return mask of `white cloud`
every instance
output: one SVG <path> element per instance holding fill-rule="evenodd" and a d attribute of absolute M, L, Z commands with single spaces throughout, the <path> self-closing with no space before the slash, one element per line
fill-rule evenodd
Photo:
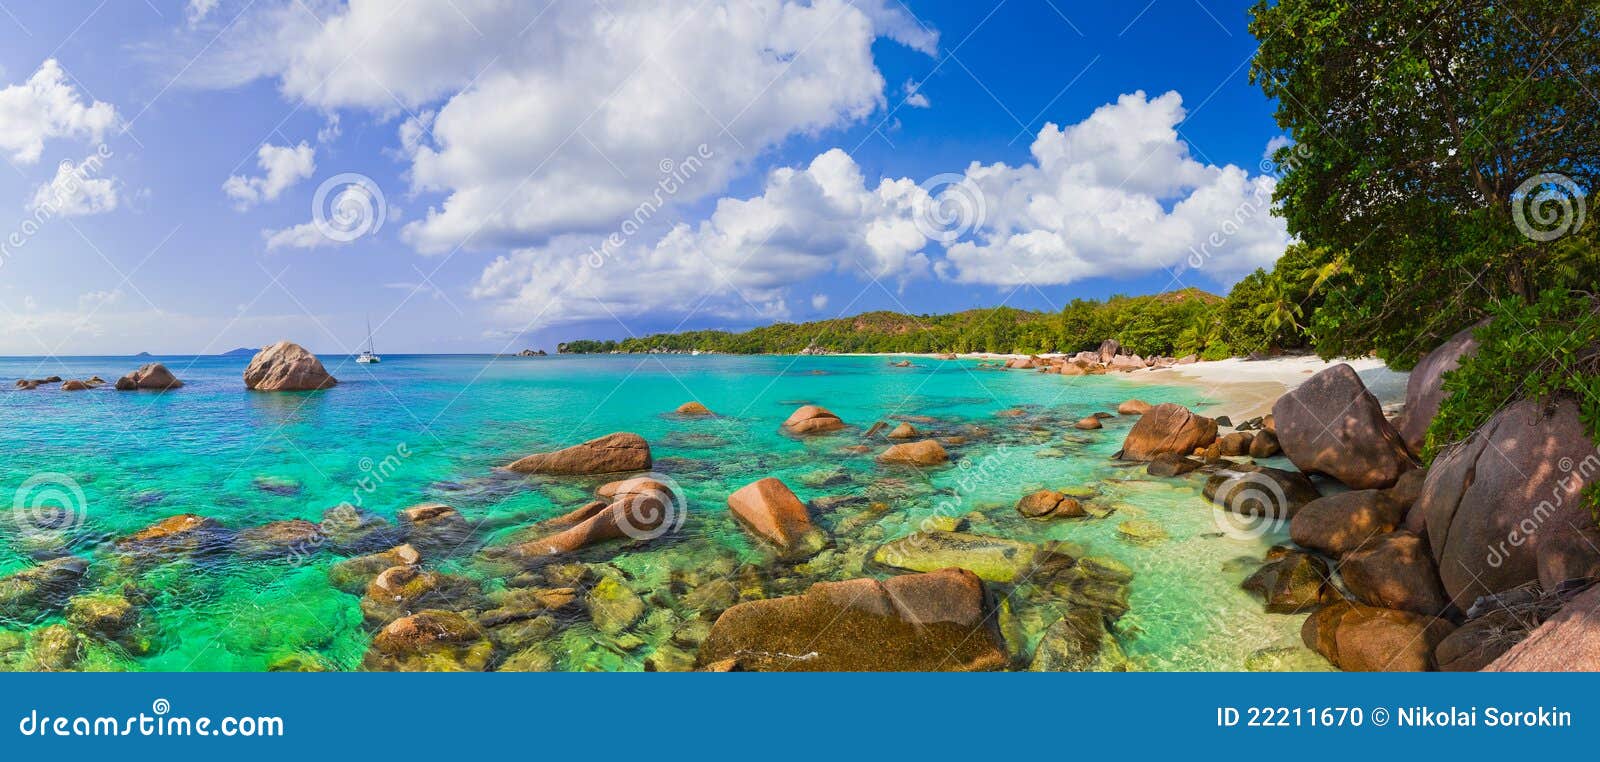
<path fill-rule="evenodd" d="M 309 249 L 336 245 L 343 243 L 324 234 L 320 227 L 314 221 L 295 225 L 284 229 L 262 231 L 268 251 L 283 248 L 304 248 Z"/>
<path fill-rule="evenodd" d="M 312 176 L 315 170 L 315 150 L 303 140 L 297 146 L 279 146 L 263 143 L 258 150 L 258 164 L 264 172 L 264 176 L 254 177 L 233 174 L 224 183 L 222 187 L 225 193 L 235 200 L 241 210 L 259 203 L 276 199 L 286 190 L 299 182 Z"/>
<path fill-rule="evenodd" d="M 823 153 L 802 169 L 779 168 L 768 175 L 762 194 L 748 199 L 721 198 L 710 217 L 696 226 L 679 223 L 653 242 L 631 241 L 609 247 L 584 236 L 567 236 L 544 246 L 523 248 L 496 260 L 484 272 L 472 295 L 492 301 L 507 320 L 539 317 L 545 323 L 657 312 L 771 319 L 788 315 L 791 291 L 818 277 L 909 279 L 926 273 L 931 259 L 938 275 L 950 281 L 997 286 L 1063 285 L 1094 277 L 1122 277 L 1194 268 L 1221 285 L 1280 256 L 1288 242 L 1284 221 L 1269 214 L 1275 179 L 1231 166 L 1209 166 L 1194 160 L 1174 129 L 1185 113 L 1176 92 L 1153 98 L 1135 92 L 1099 109 L 1077 125 L 1045 125 L 1032 145 L 1033 161 L 1019 166 L 971 164 L 963 182 L 936 188 L 937 200 L 914 179 L 883 179 L 871 187 L 854 161 L 838 148 Z M 957 233 L 937 258 L 945 230 Z"/>
<path fill-rule="evenodd" d="M 192 26 L 200 24 L 218 5 L 221 0 L 188 0 L 186 11 L 187 22 Z"/>
<path fill-rule="evenodd" d="M 908 79 L 903 85 L 902 90 L 905 97 L 903 103 L 907 106 L 925 109 L 931 107 L 931 103 L 924 93 L 920 93 L 920 84 Z"/>
<path fill-rule="evenodd" d="M 64 216 L 84 216 L 104 213 L 116 209 L 119 203 L 118 184 L 114 178 L 96 176 L 102 171 L 105 157 L 95 154 L 78 163 L 63 160 L 52 180 L 38 187 L 27 205 L 28 212 Z"/>
<path fill-rule="evenodd" d="M 55 59 L 47 59 L 25 83 L 10 85 L 0 90 L 0 150 L 9 152 L 14 161 L 30 165 L 40 159 L 46 141 L 62 137 L 98 140 L 119 121 L 114 107 L 108 103 L 86 99 L 68 79 L 65 71 Z"/>
<path fill-rule="evenodd" d="M 885 104 L 884 81 L 874 62 L 872 44 L 884 36 L 927 53 L 937 50 L 937 34 L 924 29 L 894 0 L 616 0 L 605 3 L 519 3 L 491 0 L 412 4 L 354 0 L 346 5 L 311 4 L 327 23 L 313 28 L 291 8 L 254 12 L 211 58 L 210 84 L 230 84 L 263 75 L 277 76 L 284 95 L 326 111 L 355 108 L 403 118 L 401 144 L 415 192 L 444 194 L 442 199 L 402 230 L 404 238 L 422 252 L 444 252 L 460 247 L 536 247 L 564 234 L 601 232 L 614 226 L 654 190 L 664 161 L 681 161 L 705 144 L 714 157 L 675 193 L 673 202 L 689 201 L 718 191 L 762 154 L 795 135 L 811 135 L 864 118 Z"/>
<path fill-rule="evenodd" d="M 821 293 L 812 294 L 811 301 L 811 306 L 814 311 L 820 311 L 826 308 L 829 302 L 828 295 Z"/>

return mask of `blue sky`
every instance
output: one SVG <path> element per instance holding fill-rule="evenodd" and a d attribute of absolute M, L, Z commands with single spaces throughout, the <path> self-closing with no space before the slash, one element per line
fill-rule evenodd
<path fill-rule="evenodd" d="M 203 353 L 292 339 L 322 353 L 354 350 L 371 316 L 382 352 L 500 352 L 581 337 L 618 338 L 677 328 L 739 327 L 887 309 L 935 313 L 998 304 L 1049 310 L 1074 297 L 1153 292 L 1187 284 L 1218 291 L 1280 254 L 1288 236 L 1263 205 L 1274 184 L 1261 162 L 1270 141 L 1283 139 L 1268 102 L 1248 80 L 1247 2 L 1163 0 L 1118 4 L 1041 0 L 954 2 L 725 0 L 368 2 L 185 0 L 6 4 L 0 22 L 0 278 L 0 354 Z"/>

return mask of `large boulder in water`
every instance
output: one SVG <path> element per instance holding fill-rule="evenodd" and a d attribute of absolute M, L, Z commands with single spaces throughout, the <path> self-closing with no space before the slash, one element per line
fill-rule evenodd
<path fill-rule="evenodd" d="M 1479 345 L 1472 332 L 1479 326 L 1475 325 L 1455 334 L 1417 363 L 1408 377 L 1404 408 L 1394 423 L 1404 442 L 1413 453 L 1420 454 L 1424 445 L 1426 433 L 1437 413 L 1445 396 L 1442 388 L 1443 374 L 1459 367 L 1461 359 L 1476 352 Z"/>
<path fill-rule="evenodd" d="M 247 389 L 263 391 L 303 391 L 329 388 L 337 384 L 337 380 L 329 374 L 316 356 L 297 344 L 286 341 L 281 341 L 263 349 L 254 356 L 242 375 Z"/>
<path fill-rule="evenodd" d="M 778 478 L 768 477 L 744 486 L 729 496 L 727 503 L 732 514 L 754 533 L 777 548 L 782 558 L 793 559 L 808 557 L 820 551 L 826 542 L 826 537 L 811 522 L 805 506 L 793 492 Z"/>
<path fill-rule="evenodd" d="M 515 472 L 562 475 L 586 475 L 648 470 L 653 463 L 649 444 L 639 435 L 626 432 L 616 432 L 557 451 L 530 455 L 511 463 L 507 469 Z"/>
<path fill-rule="evenodd" d="M 892 445 L 877 457 L 878 463 L 919 466 L 932 466 L 947 462 L 949 458 L 944 448 L 936 440 L 929 439 L 916 442 Z"/>
<path fill-rule="evenodd" d="M 837 415 L 823 407 L 815 405 L 804 405 L 795 410 L 783 425 L 784 430 L 794 434 L 812 434 L 829 432 L 844 428 L 845 424 Z"/>
<path fill-rule="evenodd" d="M 1302 471 L 1327 475 L 1354 489 L 1386 488 L 1393 485 L 1404 472 L 1414 467 L 1411 457 L 1399 434 L 1384 416 L 1380 404 L 1349 365 L 1341 363 L 1314 375 L 1300 386 L 1279 398 L 1273 408 L 1277 438 L 1284 454 Z"/>
<path fill-rule="evenodd" d="M 1429 671 L 1435 668 L 1434 649 L 1455 627 L 1447 621 L 1414 613 L 1375 607 L 1344 601 L 1340 601 L 1324 607 L 1308 617 L 1302 628 L 1302 639 L 1306 646 L 1315 650 L 1343 671 Z"/>
<path fill-rule="evenodd" d="M 1579 493 L 1598 478 L 1600 459 L 1579 415 L 1578 403 L 1563 397 L 1550 405 L 1533 399 L 1516 402 L 1502 410 L 1465 440 L 1437 455 L 1411 511 L 1422 511 L 1429 544 L 1448 595 L 1457 606 L 1464 609 L 1480 596 L 1501 592 L 1538 579 L 1545 589 L 1553 589 L 1566 579 L 1600 573 L 1600 553 L 1590 535 L 1595 522 Z"/>
<path fill-rule="evenodd" d="M 184 384 L 179 380 L 161 363 L 151 363 L 142 366 L 133 372 L 119 378 L 115 385 L 116 390 L 162 390 L 179 388 Z"/>
<path fill-rule="evenodd" d="M 1130 430 L 1124 443 L 1121 457 L 1126 460 L 1149 461 L 1162 454 L 1187 454 L 1209 445 L 1216 439 L 1217 425 L 1215 420 L 1197 414 L 1175 403 L 1163 403 L 1147 410 Z"/>
<path fill-rule="evenodd" d="M 698 652 L 698 664 L 707 665 L 734 657 L 748 671 L 981 671 L 1002 669 L 1009 661 L 996 623 L 993 603 L 979 578 L 969 570 L 947 569 L 934 572 L 899 576 L 882 581 L 866 578 L 815 584 L 801 595 L 746 602 L 733 606 L 719 616 Z"/>

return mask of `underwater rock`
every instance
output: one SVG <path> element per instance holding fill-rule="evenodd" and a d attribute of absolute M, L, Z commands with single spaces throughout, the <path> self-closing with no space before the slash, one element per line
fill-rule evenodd
<path fill-rule="evenodd" d="M 264 391 L 299 391 L 325 389 L 337 385 L 337 380 L 329 374 L 317 357 L 299 345 L 286 341 L 279 341 L 255 354 L 243 374 L 246 389 Z"/>
<path fill-rule="evenodd" d="M 806 507 L 780 479 L 768 477 L 744 486 L 729 496 L 726 502 L 734 516 L 751 531 L 776 547 L 783 558 L 792 560 L 812 556 L 828 542 L 825 534 L 811 523 Z"/>
<path fill-rule="evenodd" d="M 967 570 L 947 569 L 934 572 L 899 576 L 882 581 L 868 578 L 814 584 L 802 595 L 742 603 L 727 610 L 717 620 L 698 653 L 698 663 L 705 667 L 733 658 L 744 669 L 759 671 L 977 671 L 1002 669 L 1007 663 L 1006 647 L 994 622 L 993 607 L 979 578 Z"/>
<path fill-rule="evenodd" d="M 1159 543 L 1168 539 L 1168 534 L 1163 526 L 1156 522 L 1145 519 L 1130 519 L 1120 523 L 1117 528 L 1119 537 L 1132 543 L 1144 545 Z"/>
<path fill-rule="evenodd" d="M 373 512 L 346 503 L 325 510 L 318 526 L 324 541 L 336 552 L 347 555 L 374 553 L 403 543 L 405 531 Z"/>
<path fill-rule="evenodd" d="M 371 671 L 485 671 L 493 658 L 494 646 L 479 627 L 461 614 L 439 610 L 425 610 L 390 623 L 375 635 L 362 663 L 362 668 Z"/>
<path fill-rule="evenodd" d="M 842 429 L 846 426 L 839 416 L 820 406 L 807 404 L 796 409 L 783 424 L 782 428 L 793 434 L 818 434 Z"/>
<path fill-rule="evenodd" d="M 83 654 L 83 645 L 81 637 L 68 626 L 61 624 L 54 624 L 33 631 L 30 653 L 32 670 L 52 672 L 69 671 L 78 666 Z"/>
<path fill-rule="evenodd" d="M 574 587 L 561 588 L 525 588 L 509 590 L 495 597 L 493 607 L 479 615 L 479 623 L 486 628 L 494 628 L 506 624 L 540 617 L 548 613 L 561 612 L 577 600 L 577 591 Z"/>
<path fill-rule="evenodd" d="M 508 470 L 519 473 L 528 473 L 562 475 L 586 475 L 650 470 L 652 462 L 651 451 L 647 442 L 635 433 L 617 432 L 557 451 L 528 455 L 506 466 Z"/>
<path fill-rule="evenodd" d="M 1241 583 L 1243 589 L 1260 596 L 1268 613 L 1298 613 L 1315 608 L 1334 595 L 1330 582 L 1330 572 L 1326 562 L 1310 553 L 1280 547 L 1269 551 L 1266 563 Z"/>
<path fill-rule="evenodd" d="M 1029 669 L 1037 672 L 1128 672 L 1129 663 L 1115 637 L 1107 626 L 1103 612 L 1097 609 L 1082 607 L 1070 607 L 1062 617 L 1046 629 L 1035 651 Z"/>
<path fill-rule="evenodd" d="M 586 600 L 595 627 L 602 633 L 617 634 L 632 626 L 645 613 L 645 602 L 615 574 L 606 574 L 590 591 Z"/>
<path fill-rule="evenodd" d="M 1257 650 L 1246 657 L 1243 667 L 1245 671 L 1254 672 L 1330 672 L 1335 670 L 1324 657 L 1303 647 L 1271 647 Z"/>
<path fill-rule="evenodd" d="M 72 556 L 53 559 L 0 578 L 0 619 L 24 623 L 31 622 L 61 607 L 78 590 L 88 566 L 86 559 Z"/>
<path fill-rule="evenodd" d="M 74 597 L 68 603 L 66 609 L 66 620 L 82 632 L 113 642 L 123 638 L 139 621 L 139 611 L 124 595 L 112 593 L 96 593 Z"/>
<path fill-rule="evenodd" d="M 421 569 L 416 566 L 396 566 L 385 570 L 370 582 L 360 603 L 364 623 L 372 628 L 425 609 L 462 610 L 477 607 L 482 601 L 477 582 L 467 578 Z"/>
<path fill-rule="evenodd" d="M 414 547 L 407 543 L 382 552 L 354 557 L 339 562 L 330 567 L 328 573 L 330 584 L 337 589 L 347 593 L 360 595 L 377 576 L 389 568 L 399 566 L 412 566 L 421 562 L 421 556 Z"/>
<path fill-rule="evenodd" d="M 322 542 L 321 530 L 317 524 L 303 519 L 295 519 L 273 522 L 240 530 L 235 536 L 234 547 L 236 552 L 247 559 L 263 560 L 310 556 L 318 550 Z"/>
<path fill-rule="evenodd" d="M 401 510 L 398 515 L 400 530 L 405 534 L 406 542 L 428 557 L 446 556 L 458 550 L 471 538 L 472 530 L 465 518 L 454 508 L 440 503 L 424 503 Z"/>
<path fill-rule="evenodd" d="M 993 582 L 1008 583 L 1027 578 L 1039 564 L 1066 557 L 1050 548 L 1023 541 L 970 533 L 936 532 L 918 532 L 882 545 L 873 552 L 872 559 L 877 564 L 902 570 L 928 572 L 954 567 L 971 571 L 982 579 Z"/>
<path fill-rule="evenodd" d="M 120 552 L 138 560 L 164 560 L 174 557 L 202 556 L 230 549 L 233 540 L 231 532 L 215 520 L 193 514 L 181 514 L 169 517 L 133 534 L 116 539 L 114 547 Z"/>
<path fill-rule="evenodd" d="M 878 463 L 919 466 L 930 466 L 946 463 L 949 458 L 947 452 L 936 440 L 929 439 L 917 442 L 893 445 L 877 457 Z"/>

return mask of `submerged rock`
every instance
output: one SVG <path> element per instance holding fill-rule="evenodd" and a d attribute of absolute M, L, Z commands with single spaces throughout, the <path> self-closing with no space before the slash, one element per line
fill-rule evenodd
<path fill-rule="evenodd" d="M 472 530 L 465 518 L 453 507 L 439 503 L 424 503 L 401 510 L 398 515 L 400 529 L 404 534 L 406 542 L 428 557 L 448 555 L 461 549 L 471 538 Z"/>
<path fill-rule="evenodd" d="M 1154 521 L 1143 519 L 1130 519 L 1120 523 L 1117 528 L 1117 532 L 1122 539 L 1138 544 L 1155 544 L 1168 539 L 1168 534 L 1163 526 Z"/>
<path fill-rule="evenodd" d="M 364 622 L 369 626 L 377 626 L 425 609 L 458 610 L 472 608 L 481 603 L 481 596 L 476 582 L 467 578 L 422 569 L 416 566 L 394 566 L 383 571 L 369 583 L 360 604 Z"/>
<path fill-rule="evenodd" d="M 231 548 L 232 534 L 216 520 L 192 514 L 180 514 L 167 518 L 133 534 L 117 539 L 114 545 L 119 552 L 140 560 L 164 560 L 177 557 L 208 555 Z"/>
<path fill-rule="evenodd" d="M 61 624 L 54 624 L 33 631 L 30 652 L 33 670 L 54 672 L 69 671 L 78 666 L 83 654 L 83 643 L 79 635 L 68 626 Z"/>
<path fill-rule="evenodd" d="M 1106 623 L 1104 613 L 1097 609 L 1082 607 L 1072 607 L 1045 631 L 1035 651 L 1029 669 L 1033 671 L 1068 672 L 1124 672 L 1129 670 L 1129 661 Z"/>
<path fill-rule="evenodd" d="M 337 589 L 350 594 L 361 594 L 378 575 L 389 568 L 399 566 L 413 566 L 421 562 L 421 556 L 414 547 L 407 543 L 382 552 L 354 557 L 337 563 L 330 567 L 328 573 L 330 584 Z"/>
<path fill-rule="evenodd" d="M 325 542 L 336 552 L 348 555 L 372 553 L 401 544 L 404 539 L 405 531 L 375 513 L 346 503 L 325 510 L 318 526 Z"/>
<path fill-rule="evenodd" d="M 727 610 L 718 618 L 698 654 L 698 663 L 704 666 L 735 658 L 742 668 L 757 671 L 980 671 L 1004 668 L 1008 656 L 994 619 L 994 611 L 981 581 L 973 573 L 955 568 L 928 573 L 899 576 L 882 581 L 867 578 L 814 584 L 802 595 L 742 603 Z"/>
<path fill-rule="evenodd" d="M 934 531 L 916 533 L 880 546 L 873 552 L 872 561 L 883 566 L 910 571 L 929 572 L 952 567 L 968 570 L 987 581 L 1009 583 L 1028 578 L 1037 567 L 1054 559 L 1071 563 L 1071 558 L 1039 545 L 1023 541 L 970 533 Z"/>
<path fill-rule="evenodd" d="M 828 540 L 823 532 L 813 525 L 804 505 L 792 491 L 779 479 L 768 477 L 746 485 L 729 496 L 727 503 L 732 514 L 751 531 L 777 548 L 781 556 L 787 559 L 796 559 L 808 557 L 819 552 Z"/>
<path fill-rule="evenodd" d="M 243 374 L 246 389 L 264 391 L 299 391 L 325 389 L 337 385 L 337 380 L 329 374 L 317 357 L 299 345 L 286 341 L 281 341 L 263 349 L 253 357 Z"/>
<path fill-rule="evenodd" d="M 271 560 L 296 557 L 304 558 L 314 553 L 322 544 L 321 530 L 317 524 L 302 519 L 273 522 L 240 530 L 236 536 L 234 546 L 237 553 L 248 559 Z"/>
<path fill-rule="evenodd" d="M 587 602 L 594 625 L 601 633 L 616 634 L 631 627 L 643 616 L 646 607 L 644 601 L 615 574 L 607 574 L 589 592 Z"/>
<path fill-rule="evenodd" d="M 649 444 L 639 435 L 626 432 L 617 432 L 557 451 L 530 455 L 518 460 L 505 467 L 512 472 L 563 475 L 586 475 L 649 470 L 653 462 Z"/>
<path fill-rule="evenodd" d="M 67 621 L 81 631 L 108 641 L 116 641 L 124 637 L 139 621 L 139 611 L 124 595 L 112 593 L 96 593 L 74 597 L 67 603 L 66 614 Z"/>
<path fill-rule="evenodd" d="M 1269 554 L 1267 563 L 1245 580 L 1240 587 L 1260 596 L 1268 613 L 1298 613 L 1315 608 L 1334 595 L 1330 582 L 1330 572 L 1326 562 L 1315 556 L 1298 550 L 1277 549 Z"/>
<path fill-rule="evenodd" d="M 69 556 L 54 559 L 0 578 L 0 619 L 18 623 L 31 622 L 61 607 L 78 591 L 88 565 L 86 559 Z"/>
<path fill-rule="evenodd" d="M 392 622 L 375 635 L 361 667 L 370 671 L 404 671 L 408 672 L 437 671 L 485 671 L 490 664 L 494 653 L 494 645 L 479 627 L 461 614 L 438 610 L 425 610 Z"/>

